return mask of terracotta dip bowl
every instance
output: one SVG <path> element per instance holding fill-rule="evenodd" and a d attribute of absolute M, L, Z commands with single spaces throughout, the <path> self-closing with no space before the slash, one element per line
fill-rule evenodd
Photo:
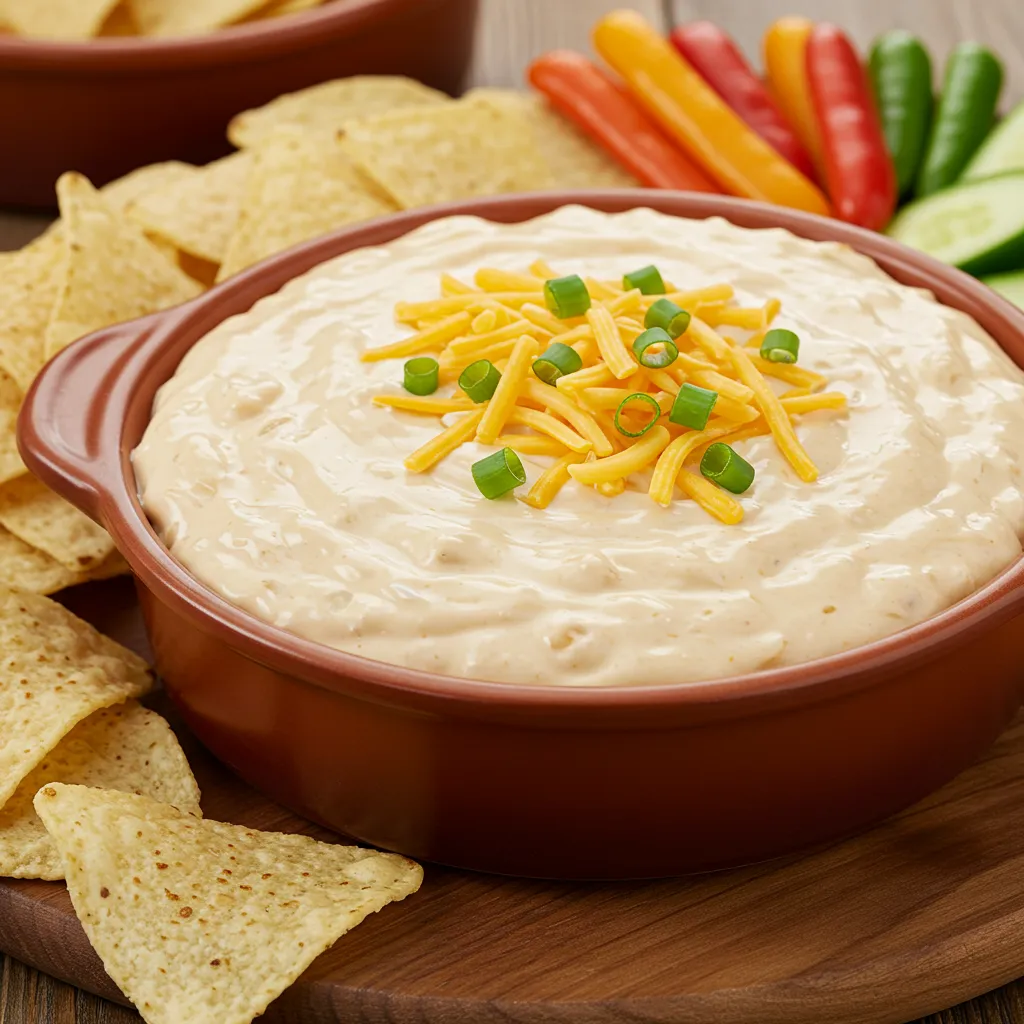
<path fill-rule="evenodd" d="M 471 55 L 478 0 L 334 0 L 311 12 L 245 24 L 201 36 L 166 39 L 112 38 L 70 43 L 30 40 L 0 34 L 0 131 L 5 153 L 17 156 L 0 161 L 0 204 L 53 207 L 55 181 L 66 169 L 81 171 L 98 186 L 140 166 L 173 158 L 202 164 L 229 151 L 225 129 L 232 116 L 288 92 L 332 79 L 355 74 L 404 74 L 451 93 L 459 92 Z"/>
<path fill-rule="evenodd" d="M 745 228 L 781 226 L 810 239 L 842 241 L 869 255 L 900 282 L 931 289 L 942 301 L 971 315 L 1024 366 L 1024 316 L 981 284 L 881 236 L 818 218 L 737 200 L 662 192 L 625 191 L 510 197 L 410 213 L 346 230 L 271 260 L 176 310 L 100 332 L 65 351 L 44 370 L 25 404 L 20 427 L 24 457 L 33 472 L 107 528 L 132 566 L 160 674 L 193 731 L 220 759 L 271 798 L 342 833 L 425 860 L 493 872 L 563 878 L 627 878 L 686 873 L 759 860 L 847 834 L 908 805 L 949 780 L 978 757 L 1017 712 L 1024 674 L 1024 559 L 947 612 L 897 635 L 815 663 L 700 683 L 611 689 L 520 686 L 442 677 L 345 654 L 290 635 L 233 607 L 192 577 L 169 556 L 140 508 L 130 457 L 147 425 L 155 392 L 172 374 L 188 349 L 215 326 L 326 259 L 360 247 L 387 243 L 429 220 L 459 212 L 503 222 L 522 222 L 571 201 L 612 213 L 643 205 L 671 214 L 702 218 L 718 214 Z"/>

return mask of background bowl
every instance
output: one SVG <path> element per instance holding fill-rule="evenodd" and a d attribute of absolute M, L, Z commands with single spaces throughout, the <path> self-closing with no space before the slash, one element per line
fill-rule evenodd
<path fill-rule="evenodd" d="M 471 55 L 478 0 L 335 0 L 311 12 L 229 28 L 203 36 L 158 40 L 130 38 L 63 43 L 0 36 L 0 131 L 5 157 L 0 163 L 0 205 L 54 207 L 54 182 L 66 170 L 79 170 L 99 186 L 137 167 L 167 159 L 203 163 L 230 151 L 224 132 L 232 116 L 287 92 L 342 76 L 371 73 L 404 74 L 451 93 L 460 91 Z"/>
<path fill-rule="evenodd" d="M 826 660 L 734 678 L 681 685 L 596 689 L 506 685 L 440 677 L 344 654 L 285 633 L 231 606 L 187 573 L 163 548 L 140 508 L 130 457 L 148 423 L 154 395 L 192 345 L 221 322 L 328 258 L 364 246 L 386 243 L 437 217 L 464 212 L 503 222 L 523 221 L 571 201 L 614 212 L 642 205 L 691 218 L 720 215 L 743 227 L 785 227 L 806 238 L 846 241 L 904 283 L 925 288 L 976 319 L 1024 366 L 1024 315 L 976 281 L 878 235 L 796 212 L 726 198 L 638 191 L 509 197 L 412 212 L 358 226 L 274 258 L 176 310 L 101 332 L 68 348 L 42 372 L 23 407 L 19 440 L 31 471 L 108 528 L 134 571 L 159 671 L 190 726 L 217 756 L 271 798 L 339 832 L 425 860 L 512 874 L 572 878 L 650 877 L 723 867 L 770 857 L 851 832 L 908 805 L 955 776 L 991 743 L 1019 707 L 1024 668 L 1024 558 L 949 611 L 902 633 Z"/>

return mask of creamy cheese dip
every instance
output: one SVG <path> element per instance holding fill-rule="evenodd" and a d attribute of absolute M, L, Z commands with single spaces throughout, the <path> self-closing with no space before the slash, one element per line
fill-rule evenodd
<path fill-rule="evenodd" d="M 576 686 L 676 683 L 798 663 L 864 644 L 926 619 L 977 589 L 1020 555 L 1024 520 L 1024 376 L 975 322 L 922 292 L 899 285 L 868 259 L 843 246 L 802 240 L 783 230 L 746 231 L 718 219 L 691 222 L 642 209 L 614 216 L 570 206 L 528 223 L 504 226 L 462 216 L 431 223 L 389 246 L 360 250 L 331 261 L 217 328 L 193 348 L 161 392 L 134 461 L 144 507 L 174 557 L 228 601 L 285 630 L 341 650 L 417 669 L 484 680 Z M 402 362 L 361 363 L 359 353 L 408 334 L 392 320 L 394 302 L 435 299 L 443 270 L 469 281 L 480 265 L 520 271 L 539 257 L 563 272 L 613 279 L 650 262 L 681 289 L 729 281 L 746 307 L 778 295 L 784 308 L 776 324 L 800 333 L 800 365 L 822 373 L 850 400 L 848 413 L 818 412 L 797 419 L 797 432 L 822 473 L 817 484 L 802 484 L 768 436 L 737 445 L 757 471 L 742 525 L 726 527 L 687 499 L 663 508 L 647 497 L 647 474 L 614 500 L 571 482 L 543 512 L 510 497 L 490 502 L 477 492 L 469 467 L 495 449 L 467 443 L 425 476 L 406 473 L 401 461 L 440 430 L 438 420 L 372 405 L 371 396 L 401 391 Z M 530 484 L 551 460 L 522 456 Z"/>

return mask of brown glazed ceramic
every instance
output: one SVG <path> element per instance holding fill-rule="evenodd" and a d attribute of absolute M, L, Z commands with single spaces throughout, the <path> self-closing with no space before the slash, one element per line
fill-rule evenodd
<path fill-rule="evenodd" d="M 342 76 L 371 73 L 405 74 L 452 93 L 459 91 L 471 56 L 477 0 L 336 0 L 310 12 L 238 26 L 202 36 L 162 40 L 114 38 L 75 43 L 28 40 L 0 34 L 0 136 L 5 154 L 17 156 L 0 162 L 0 204 L 53 207 L 55 181 L 65 170 L 80 170 L 98 186 L 137 167 L 170 158 L 203 163 L 229 151 L 224 131 L 231 116 L 291 91 Z"/>
<path fill-rule="evenodd" d="M 832 221 L 739 200 L 663 192 L 626 191 L 510 197 L 404 214 L 344 231 L 273 259 L 179 309 L 104 331 L 69 348 L 44 370 L 25 403 L 20 426 L 24 459 L 36 474 L 110 530 L 135 573 L 159 671 L 191 727 L 212 751 L 248 781 L 300 814 L 369 843 L 446 864 L 510 874 L 574 878 L 655 877 L 751 862 L 843 835 L 905 807 L 955 776 L 991 743 L 1018 708 L 1024 671 L 1024 560 L 972 596 L 922 625 L 860 649 L 801 666 L 694 684 L 610 689 L 517 686 L 441 677 L 342 654 L 282 632 L 229 605 L 173 562 L 148 524 L 138 503 L 130 456 L 146 427 L 155 391 L 192 345 L 216 325 L 328 258 L 359 247 L 385 243 L 438 216 L 467 212 L 505 223 L 525 220 L 573 200 L 611 213 L 640 205 L 691 218 L 719 215 L 748 228 L 783 226 L 808 238 L 847 241 L 906 284 L 930 288 L 944 302 L 975 317 L 1019 364 L 1024 364 L 1024 315 L 977 282 L 885 238 Z"/>

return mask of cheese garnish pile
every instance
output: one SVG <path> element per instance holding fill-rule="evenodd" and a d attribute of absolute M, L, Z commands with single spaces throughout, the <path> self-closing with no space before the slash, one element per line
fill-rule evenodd
<path fill-rule="evenodd" d="M 399 341 L 363 352 L 366 362 L 434 354 L 438 360 L 440 386 L 455 384 L 465 367 L 481 359 L 491 360 L 502 376 L 490 400 L 477 405 L 459 389 L 449 396 L 376 395 L 373 403 L 417 414 L 457 417 L 451 425 L 404 460 L 407 471 L 423 474 L 469 440 L 554 459 L 521 500 L 538 509 L 546 508 L 570 479 L 611 498 L 624 492 L 628 479 L 652 470 L 647 490 L 652 500 L 666 507 L 678 496 L 688 497 L 729 526 L 743 520 L 743 507 L 737 499 L 692 468 L 713 442 L 730 444 L 769 433 L 802 481 L 815 482 L 819 472 L 798 438 L 791 418 L 813 411 L 845 409 L 845 395 L 823 391 L 827 378 L 799 366 L 762 360 L 757 350 L 782 306 L 774 297 L 758 308 L 732 305 L 734 290 L 727 282 L 684 292 L 667 283 L 665 295 L 647 295 L 604 280 L 584 279 L 593 303 L 585 316 L 559 320 L 544 306 L 544 281 L 561 276 L 539 259 L 524 275 L 486 267 L 476 272 L 473 287 L 445 273 L 441 280 L 441 299 L 396 305 L 395 318 L 417 332 Z M 675 340 L 679 357 L 663 370 L 640 366 L 631 345 L 642 332 L 646 308 L 665 297 L 692 314 L 688 329 Z M 668 415 L 681 385 L 687 382 L 719 394 L 706 428 L 698 432 L 669 422 Z M 628 437 L 615 428 L 614 415 L 624 399 L 639 392 L 651 395 L 662 411 L 657 423 L 639 437 Z M 554 387 L 539 380 L 531 370 L 534 360 L 555 341 L 572 347 L 582 357 L 582 369 L 559 377 Z M 744 343 L 720 333 L 723 326 L 753 332 Z M 765 378 L 775 378 L 791 387 L 779 397 Z"/>

